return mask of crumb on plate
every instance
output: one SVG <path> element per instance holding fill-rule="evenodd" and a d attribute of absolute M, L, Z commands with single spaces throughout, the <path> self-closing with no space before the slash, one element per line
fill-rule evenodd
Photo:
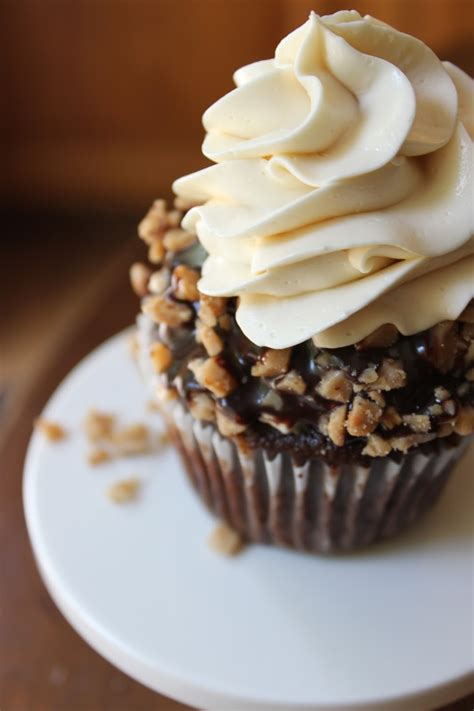
<path fill-rule="evenodd" d="M 95 443 L 102 440 L 111 440 L 114 433 L 116 420 L 115 416 L 109 413 L 105 413 L 93 408 L 92 407 L 87 414 L 83 424 L 84 431 L 88 440 L 92 443 Z"/>
<path fill-rule="evenodd" d="M 125 503 L 136 499 L 140 488 L 141 483 L 139 477 L 132 477 L 130 478 L 117 481 L 108 487 L 107 492 L 108 498 L 115 503 Z"/>
<path fill-rule="evenodd" d="M 67 435 L 66 429 L 59 424 L 59 423 L 40 417 L 35 420 L 34 424 L 34 428 L 42 434 L 47 439 L 52 442 L 56 442 L 64 439 Z"/>
<path fill-rule="evenodd" d="M 239 533 L 224 523 L 221 523 L 215 526 L 208 539 L 208 546 L 215 552 L 225 556 L 233 556 L 239 553 L 244 546 L 243 541 Z"/>
<path fill-rule="evenodd" d="M 108 450 L 101 448 L 95 448 L 90 450 L 87 456 L 87 461 L 90 466 L 96 466 L 112 459 L 112 454 Z"/>

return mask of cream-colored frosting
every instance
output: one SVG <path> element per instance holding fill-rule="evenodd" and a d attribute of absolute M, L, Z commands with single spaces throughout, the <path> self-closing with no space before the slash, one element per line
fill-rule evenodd
<path fill-rule="evenodd" d="M 370 17 L 344 11 L 320 18 L 312 12 L 308 21 L 278 44 L 274 59 L 257 62 L 238 70 L 234 77 L 237 88 L 216 102 L 203 116 L 206 135 L 202 152 L 216 164 L 174 182 L 175 193 L 199 205 L 188 212 L 182 226 L 196 232 L 208 255 L 198 287 L 207 295 L 240 296 L 236 319 L 247 337 L 257 345 L 283 349 L 312 337 L 318 346 L 337 347 L 354 343 L 383 323 L 394 323 L 404 335 L 419 332 L 447 318 L 456 318 L 474 295 L 473 174 L 474 89 L 472 80 L 453 64 L 440 62 L 432 51 L 420 41 Z"/>

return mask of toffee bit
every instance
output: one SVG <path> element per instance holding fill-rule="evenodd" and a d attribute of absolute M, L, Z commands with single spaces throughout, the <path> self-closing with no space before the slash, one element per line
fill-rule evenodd
<path fill-rule="evenodd" d="M 39 417 L 34 421 L 34 428 L 38 431 L 50 442 L 57 442 L 66 438 L 67 434 L 66 430 L 59 423 Z"/>
<path fill-rule="evenodd" d="M 168 370 L 172 363 L 172 354 L 169 348 L 165 345 L 159 342 L 154 342 L 150 348 L 150 356 L 153 368 L 156 373 L 160 374 Z"/>
<path fill-rule="evenodd" d="M 345 403 L 350 401 L 353 387 L 351 382 L 347 377 L 344 372 L 336 370 L 330 370 L 324 374 L 320 382 L 316 388 L 316 392 L 323 398 L 339 402 L 343 402 Z"/>
<path fill-rule="evenodd" d="M 151 273 L 151 269 L 144 264 L 136 261 L 130 268 L 129 275 L 132 288 L 137 296 L 142 297 L 148 293 L 148 284 Z"/>
<path fill-rule="evenodd" d="M 114 415 L 107 413 L 101 412 L 95 409 L 91 409 L 88 413 L 84 421 L 83 426 L 84 431 L 87 438 L 91 443 L 95 443 L 101 440 L 111 440 L 113 437 L 115 429 L 116 419 Z"/>
<path fill-rule="evenodd" d="M 272 377 L 286 373 L 288 369 L 292 348 L 276 349 L 270 349 L 270 348 L 263 351 L 255 365 L 251 369 L 252 376 L 259 377 Z"/>
<path fill-rule="evenodd" d="M 239 533 L 224 523 L 219 523 L 211 533 L 208 539 L 208 545 L 211 550 L 221 555 L 229 557 L 234 556 L 243 550 L 244 544 L 242 539 Z"/>
<path fill-rule="evenodd" d="M 137 477 L 131 477 L 131 478 L 118 481 L 109 486 L 107 490 L 107 496 L 112 501 L 119 504 L 131 501 L 137 498 L 141 484 L 141 480 Z"/>
<path fill-rule="evenodd" d="M 377 404 L 372 401 L 367 400 L 359 395 L 354 398 L 351 410 L 347 418 L 346 425 L 347 430 L 352 436 L 359 437 L 363 437 L 373 432 L 376 428 L 382 416 L 382 410 Z"/>
<path fill-rule="evenodd" d="M 112 456 L 108 450 L 100 448 L 97 448 L 90 451 L 87 456 L 87 461 L 90 466 L 96 466 L 111 460 Z"/>
<path fill-rule="evenodd" d="M 124 456 L 149 453 L 151 449 L 150 444 L 150 433 L 148 427 L 141 423 L 136 423 L 115 432 L 113 440 L 120 455 Z"/>

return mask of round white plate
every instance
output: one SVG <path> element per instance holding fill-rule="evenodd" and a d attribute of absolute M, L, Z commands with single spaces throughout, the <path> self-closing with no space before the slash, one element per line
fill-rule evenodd
<path fill-rule="evenodd" d="M 68 377 L 49 402 L 44 415 L 67 426 L 69 438 L 53 445 L 35 433 L 29 447 L 24 478 L 24 502 L 28 527 L 37 562 L 50 593 L 70 623 L 99 653 L 143 684 L 192 705 L 218 711 L 258 709 L 414 709 L 434 707 L 472 690 L 473 596 L 472 460 L 464 459 L 437 508 L 407 535 L 354 556 L 321 558 L 258 546 L 250 547 L 231 560 L 214 554 L 205 543 L 214 523 L 186 483 L 176 455 L 169 446 L 157 455 L 121 459 L 92 468 L 85 463 L 86 445 L 80 425 L 90 407 L 119 413 L 124 422 L 147 421 L 159 428 L 159 417 L 146 410 L 147 394 L 131 359 L 122 333 L 91 354 Z M 105 494 L 109 483 L 134 474 L 144 479 L 139 500 L 117 506 Z"/>

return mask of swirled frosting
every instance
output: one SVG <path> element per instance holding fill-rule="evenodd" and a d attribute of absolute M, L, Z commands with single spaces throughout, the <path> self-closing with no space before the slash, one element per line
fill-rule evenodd
<path fill-rule="evenodd" d="M 286 348 L 312 337 L 317 346 L 338 347 L 354 343 L 384 323 L 393 323 L 405 335 L 419 332 L 443 320 L 456 318 L 474 295 L 473 184 L 472 146 L 474 94 L 473 81 L 453 64 L 443 63 L 419 40 L 351 10 L 320 17 L 312 12 L 307 22 L 279 43 L 274 58 L 245 66 L 233 75 L 237 87 L 204 112 L 205 139 L 202 152 L 216 164 L 174 182 L 174 192 L 197 205 L 187 213 L 182 226 L 196 233 L 208 254 L 198 288 L 208 295 L 239 296 L 237 320 L 245 335 L 258 346 Z"/>

